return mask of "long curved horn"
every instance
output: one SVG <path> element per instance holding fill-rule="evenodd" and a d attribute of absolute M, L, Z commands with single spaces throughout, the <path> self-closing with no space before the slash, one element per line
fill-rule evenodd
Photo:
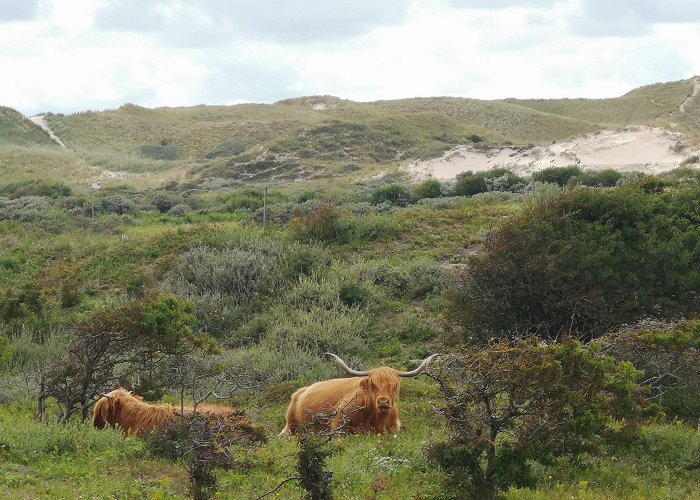
<path fill-rule="evenodd" d="M 100 393 L 101 396 L 106 398 L 108 399 L 112 399 L 113 397 L 112 395 L 104 393 Z"/>
<path fill-rule="evenodd" d="M 341 358 L 334 354 L 329 352 L 324 353 L 324 355 L 328 355 L 332 357 L 335 363 L 348 374 L 354 376 L 367 376 L 369 372 L 367 371 L 360 371 L 354 370 L 347 366 L 347 365 Z"/>
<path fill-rule="evenodd" d="M 427 358 L 414 370 L 405 372 L 399 371 L 399 377 L 413 377 L 418 375 L 423 372 L 431 360 L 441 355 L 437 353 L 433 354 Z"/>

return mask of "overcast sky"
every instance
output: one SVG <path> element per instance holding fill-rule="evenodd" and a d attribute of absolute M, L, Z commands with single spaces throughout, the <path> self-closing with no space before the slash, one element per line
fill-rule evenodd
<path fill-rule="evenodd" d="M 358 101 L 444 95 L 489 99 L 512 97 L 615 97 L 643 84 L 684 79 L 700 73 L 700 0 L 162 0 L 0 0 L 0 103 L 30 115 L 45 111 L 68 112 L 116 108 L 128 101 L 146 107 L 265 102 L 306 95 L 328 94 Z"/>

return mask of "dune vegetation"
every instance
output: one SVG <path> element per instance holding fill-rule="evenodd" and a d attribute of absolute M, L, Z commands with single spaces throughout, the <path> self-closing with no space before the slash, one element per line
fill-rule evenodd
<path fill-rule="evenodd" d="M 263 104 L 146 109 L 129 103 L 116 110 L 45 116 L 66 150 L 13 109 L 0 110 L 0 496 L 10 498 L 509 498 L 700 498 L 700 175 L 695 157 L 676 170 L 655 175 L 567 166 L 547 168 L 525 178 L 504 168 L 462 173 L 452 180 L 414 182 L 399 167 L 409 161 L 437 157 L 455 145 L 545 145 L 599 130 L 634 124 L 675 128 L 698 140 L 693 80 L 645 86 L 615 99 L 501 100 L 429 98 L 357 103 L 323 95 Z M 402 432 L 382 434 L 314 433 L 305 428 L 293 437 L 278 437 L 292 393 L 314 382 L 342 375 L 325 354 L 332 351 L 357 370 L 386 366 L 407 372 L 436 352 L 425 374 L 402 380 L 399 404 Z M 229 421 L 191 411 L 142 436 L 93 427 L 90 414 L 101 394 L 121 386 L 134 392 L 148 404 L 167 403 L 174 408 L 217 402 L 232 409 Z"/>
<path fill-rule="evenodd" d="M 610 186 L 608 175 L 558 169 L 543 172 L 534 183 L 504 171 L 412 185 L 390 177 L 333 190 L 323 187 L 265 191 L 234 186 L 207 190 L 198 183 L 171 182 L 159 188 L 136 189 L 127 185 L 109 186 L 92 195 L 77 193 L 68 185 L 54 182 L 12 182 L 0 187 L 0 494 L 7 497 L 197 497 L 257 498 L 293 477 L 273 493 L 285 498 L 542 498 L 581 497 L 700 498 L 700 441 L 697 430 L 700 407 L 698 295 L 700 288 L 700 177 L 695 169 L 685 168 L 657 177 L 623 174 Z M 357 368 L 381 366 L 410 369 L 430 353 L 442 352 L 426 375 L 403 381 L 399 408 L 404 430 L 397 434 L 278 438 L 290 396 L 296 388 L 339 375 L 322 353 L 333 351 Z M 210 456 L 192 445 L 208 435 L 198 420 L 143 438 L 91 427 L 90 410 L 99 393 L 124 385 L 149 400 L 191 404 L 213 387 L 255 424 L 255 439 L 213 440 Z M 484 400 L 477 389 L 486 382 L 494 391 Z"/>

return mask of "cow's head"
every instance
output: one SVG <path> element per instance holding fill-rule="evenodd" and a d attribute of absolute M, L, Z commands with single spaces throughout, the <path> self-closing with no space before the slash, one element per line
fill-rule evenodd
<path fill-rule="evenodd" d="M 367 376 L 362 379 L 360 383 L 361 389 L 368 394 L 370 400 L 374 402 L 376 408 L 381 412 L 387 412 L 394 407 L 399 396 L 400 388 L 400 379 L 397 371 L 390 368 L 383 367 L 375 369 L 369 371 Z"/>
<path fill-rule="evenodd" d="M 334 362 L 344 371 L 351 376 L 364 377 L 360 383 L 362 390 L 366 392 L 378 411 L 383 413 L 388 411 L 395 406 L 399 396 L 400 388 L 400 377 L 412 377 L 417 375 L 424 371 L 430 361 L 439 354 L 434 354 L 423 360 L 419 367 L 414 370 L 405 372 L 386 367 L 377 368 L 369 371 L 359 371 L 349 368 L 345 362 L 335 354 L 329 353 L 325 353 L 333 358 Z"/>
<path fill-rule="evenodd" d="M 93 413 L 93 423 L 96 428 L 101 429 L 107 424 L 114 426 L 119 422 L 121 410 L 125 399 L 135 398 L 129 391 L 121 388 L 113 390 L 109 393 L 101 393 L 101 397 L 95 405 Z"/>

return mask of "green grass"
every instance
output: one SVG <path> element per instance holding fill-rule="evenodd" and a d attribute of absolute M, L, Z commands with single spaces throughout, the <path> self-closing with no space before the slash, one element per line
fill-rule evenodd
<path fill-rule="evenodd" d="M 264 298 L 243 317 L 240 331 L 253 331 L 261 325 L 262 336 L 301 324 L 295 331 L 310 335 L 304 324 L 316 325 L 325 315 L 304 314 L 307 302 L 332 309 L 345 296 L 358 302 L 342 311 L 345 317 L 363 326 L 363 355 L 354 360 L 368 367 L 387 364 L 404 370 L 406 363 L 441 348 L 431 340 L 444 323 L 445 292 L 431 281 L 444 279 L 439 272 L 450 264 L 463 264 L 469 254 L 479 248 L 485 233 L 533 202 L 511 193 L 489 193 L 472 197 L 441 198 L 403 207 L 384 207 L 382 213 L 353 217 L 353 237 L 328 244 L 322 255 L 332 255 L 331 263 L 318 265 L 310 276 L 296 278 Z M 42 359 L 48 347 L 32 343 L 32 334 L 56 335 L 50 346 L 63 346 L 57 337 L 101 309 L 123 303 L 128 285 L 140 280 L 156 289 L 185 253 L 203 243 L 219 248 L 258 238 L 274 239 L 275 248 L 292 249 L 298 235 L 287 225 L 270 224 L 265 234 L 245 209 L 235 213 L 188 213 L 183 216 L 162 215 L 154 211 L 135 211 L 128 223 L 100 213 L 95 221 L 56 210 L 37 222 L 0 221 L 0 298 L 35 285 L 44 304 L 43 317 L 25 316 L 14 321 L 12 342 L 25 358 Z M 71 421 L 67 426 L 34 422 L 34 401 L 13 400 L 19 389 L 4 393 L 3 389 L 34 369 L 27 360 L 19 359 L 0 369 L 0 432 L 0 497 L 19 498 L 182 498 L 189 486 L 182 464 L 152 457 L 141 440 Z M 643 439 L 627 448 L 610 447 L 599 455 L 547 465 L 535 464 L 537 488 L 509 490 L 505 498 L 665 498 L 698 498 L 699 471 L 684 469 L 683 460 L 698 438 L 695 430 L 683 425 L 645 427 Z M 400 408 L 404 430 L 397 437 L 364 435 L 337 438 L 338 452 L 329 460 L 335 495 L 340 498 L 436 498 L 443 490 L 444 473 L 427 462 L 424 451 L 430 443 L 445 436 L 444 422 L 431 408 L 441 400 L 435 385 L 426 376 L 403 381 Z M 270 442 L 239 456 L 253 467 L 218 472 L 222 498 L 254 498 L 294 473 L 295 441 L 275 437 L 283 426 L 287 398 L 269 401 L 262 396 L 248 395 L 234 402 L 267 428 Z M 246 361 L 263 370 L 283 358 L 270 356 L 262 339 L 259 343 L 226 349 L 225 355 Z M 285 388 L 315 381 L 335 370 L 313 354 L 303 353 L 314 362 L 301 367 Z M 343 186 L 322 192 L 323 197 L 339 200 L 341 212 L 350 214 L 350 206 L 370 207 L 356 200 L 370 195 Z M 67 285 L 75 286 L 81 299 L 76 306 L 61 307 L 61 290 Z M 234 190 L 220 198 L 210 193 L 202 197 L 202 206 L 210 208 L 240 191 Z M 280 498 L 299 498 L 300 488 L 292 482 L 281 489 Z M 357 113 L 354 103 L 339 101 L 339 112 Z M 151 191 L 131 194 L 137 202 L 150 196 Z M 289 189 L 278 201 L 295 200 L 295 193 Z M 272 383 L 262 393 L 281 389 Z M 302 105 L 282 102 L 279 107 Z M 306 254 L 317 260 L 320 252 Z"/>

